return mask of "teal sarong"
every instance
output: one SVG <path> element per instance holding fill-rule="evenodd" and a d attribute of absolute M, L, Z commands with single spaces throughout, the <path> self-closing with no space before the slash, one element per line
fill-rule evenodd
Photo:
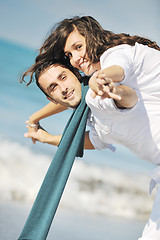
<path fill-rule="evenodd" d="M 83 156 L 84 143 L 85 131 L 88 113 L 89 110 L 85 102 L 85 96 L 88 89 L 88 86 L 84 81 L 81 85 L 82 97 L 81 101 L 78 107 L 74 111 L 65 128 L 62 137 L 61 141 L 54 157 L 47 172 L 38 194 L 22 231 L 18 240 L 45 240 L 49 231 L 50 227 L 58 206 L 60 200 L 67 181 L 75 158 L 76 156 L 81 157 Z"/>

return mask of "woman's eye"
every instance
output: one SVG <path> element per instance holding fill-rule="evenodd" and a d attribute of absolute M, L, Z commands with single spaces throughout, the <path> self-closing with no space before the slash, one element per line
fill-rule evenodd
<path fill-rule="evenodd" d="M 77 45 L 77 49 L 80 50 L 82 46 L 83 45 Z"/>
<path fill-rule="evenodd" d="M 67 56 L 69 59 L 73 56 L 72 55 L 71 53 L 68 53 Z"/>

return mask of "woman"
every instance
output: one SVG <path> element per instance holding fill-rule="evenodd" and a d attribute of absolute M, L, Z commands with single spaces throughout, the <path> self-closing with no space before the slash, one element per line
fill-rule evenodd
<path fill-rule="evenodd" d="M 70 19 L 65 19 L 58 24 L 53 30 L 40 49 L 40 59 L 47 59 L 53 56 L 60 58 L 67 57 L 70 61 L 71 65 L 88 75 L 90 75 L 94 72 L 102 69 L 106 76 L 117 82 L 121 82 L 126 85 L 128 85 L 138 90 L 152 95 L 156 97 L 160 97 L 160 87 L 159 83 L 160 79 L 160 48 L 156 43 L 151 41 L 148 39 L 138 36 L 131 36 L 125 33 L 117 34 L 107 30 L 104 30 L 96 20 L 88 15 L 83 17 L 74 17 Z M 98 77 L 96 72 L 94 77 L 90 79 L 90 87 L 96 92 L 98 92 L 98 86 L 95 81 Z"/>
<path fill-rule="evenodd" d="M 153 96 L 152 101 L 155 101 L 155 105 L 159 108 L 158 103 L 160 96 L 160 48 L 156 43 L 151 41 L 148 39 L 137 36 L 131 36 L 125 33 L 117 34 L 103 29 L 99 23 L 93 18 L 89 16 L 84 16 L 82 17 L 74 17 L 69 19 L 65 19 L 56 25 L 51 32 L 40 49 L 39 54 L 36 59 L 35 66 L 40 65 L 44 62 L 52 59 L 53 58 L 59 58 L 63 61 L 65 57 L 70 61 L 71 65 L 88 75 L 93 74 L 89 82 L 90 87 L 96 94 L 101 95 L 105 94 L 107 90 L 103 78 L 106 77 L 111 78 L 114 82 L 118 82 L 131 87 L 139 91 Z M 42 112 L 38 112 L 30 117 L 30 123 L 36 123 L 42 118 L 49 115 L 44 110 L 52 114 L 63 110 L 63 108 L 50 103 Z M 26 75 L 31 74 L 31 81 L 27 84 L 30 84 L 32 80 L 32 67 L 22 76 L 22 81 Z M 93 98 L 95 96 L 92 92 Z"/>

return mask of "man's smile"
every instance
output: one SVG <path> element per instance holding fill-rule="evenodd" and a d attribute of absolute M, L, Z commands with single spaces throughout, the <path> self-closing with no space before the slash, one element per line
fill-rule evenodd
<path fill-rule="evenodd" d="M 71 91 L 67 94 L 66 95 L 64 98 L 65 99 L 71 99 L 73 96 L 74 90 Z"/>

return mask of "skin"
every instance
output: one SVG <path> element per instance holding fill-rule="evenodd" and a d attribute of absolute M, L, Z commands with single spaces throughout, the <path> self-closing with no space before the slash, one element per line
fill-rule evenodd
<path fill-rule="evenodd" d="M 56 104 L 52 102 L 49 102 L 48 104 L 38 111 L 34 113 L 30 116 L 28 121 L 26 121 L 26 124 L 30 123 L 31 124 L 38 124 L 40 120 L 48 117 L 61 112 L 69 108 L 63 106 L 59 104 Z M 28 126 L 28 132 L 36 132 L 37 130 L 37 128 L 35 128 Z M 36 141 L 33 137 L 32 140 L 33 144 L 37 143 L 36 142 Z"/>
<path fill-rule="evenodd" d="M 90 61 L 86 52 L 86 44 L 85 39 L 79 32 L 75 27 L 75 30 L 71 33 L 70 34 L 67 39 L 66 42 L 64 49 L 65 55 L 69 57 L 71 65 L 75 67 L 89 76 L 91 74 L 97 70 L 101 69 L 100 68 L 100 63 L 90 64 Z"/>
<path fill-rule="evenodd" d="M 55 66 L 57 65 L 53 66 L 52 66 L 47 69 L 40 75 L 39 79 L 39 83 L 44 90 L 50 97 L 48 98 L 49 100 L 54 102 L 54 103 L 62 105 L 65 109 L 69 107 L 73 108 L 77 107 L 81 100 L 81 85 L 77 77 L 68 69 L 61 66 Z M 41 127 L 40 127 L 35 131 L 28 131 L 30 132 L 24 134 L 25 138 L 30 138 L 35 141 L 39 141 L 43 143 L 47 143 L 53 145 L 58 146 L 59 143 L 61 139 L 61 135 L 52 135 L 50 134 Z M 49 104 L 48 106 L 43 109 L 42 114 L 39 112 L 35 115 L 40 119 L 42 119 L 42 115 L 46 117 L 56 111 L 60 112 L 59 111 L 56 107 Z M 90 133 L 86 132 L 85 137 L 85 143 L 84 145 L 85 149 L 94 149 L 93 145 L 92 144 L 89 139 L 89 134 Z M 34 115 L 31 117 L 34 118 Z"/>
<path fill-rule="evenodd" d="M 42 72 L 38 80 L 40 85 L 43 89 L 49 96 L 49 100 L 57 104 L 60 104 L 66 108 L 70 107 L 71 108 L 76 108 L 81 100 L 81 85 L 78 79 L 75 74 L 74 74 L 68 69 L 64 67 L 57 65 L 53 65 L 48 68 Z M 106 96 L 105 97 L 114 98 L 116 105 L 120 108 L 129 108 L 134 106 L 137 100 L 137 96 L 134 90 L 126 86 L 121 85 L 116 87 L 111 79 L 104 79 L 105 80 Z M 62 135 L 51 135 L 40 126 L 36 131 L 29 132 L 24 135 L 27 138 L 31 138 L 38 141 L 58 146 Z M 84 145 L 85 149 L 94 149 L 94 148 L 89 138 L 89 132 L 86 132 L 85 137 L 85 143 Z M 49 105 L 46 113 L 46 107 L 43 113 L 43 116 L 48 116 L 56 110 Z M 43 119 L 40 113 L 39 115 L 39 119 Z"/>
<path fill-rule="evenodd" d="M 96 63 L 91 63 L 86 50 L 86 44 L 85 37 L 81 35 L 77 29 L 76 27 L 73 32 L 68 36 L 64 49 L 64 51 L 65 55 L 69 57 L 71 65 L 83 72 L 87 75 L 89 76 L 89 75 L 93 74 L 90 79 L 89 84 L 90 88 L 95 92 L 95 95 L 99 95 L 102 96 L 102 92 L 103 90 L 102 85 L 105 83 L 101 81 L 104 78 L 100 78 L 101 74 L 104 74 L 106 78 L 110 78 L 115 82 L 121 82 L 124 78 L 124 71 L 122 67 L 117 65 L 114 65 L 105 69 L 101 70 L 100 62 Z M 93 72 L 98 71 L 98 74 Z M 105 90 L 103 93 L 106 94 Z"/>
<path fill-rule="evenodd" d="M 81 85 L 76 76 L 68 69 L 61 66 L 51 66 L 39 76 L 39 83 L 46 93 L 50 96 L 49 99 L 50 101 L 54 101 L 54 103 L 60 103 L 58 104 L 65 106 L 63 107 L 68 107 L 75 108 L 79 103 L 81 99 Z"/>
<path fill-rule="evenodd" d="M 118 82 L 122 81 L 124 76 L 123 77 L 124 72 L 122 68 L 120 68 L 117 66 L 113 66 L 108 68 L 107 68 L 103 70 L 96 71 L 91 77 L 89 81 L 89 86 L 93 91 L 92 95 L 93 99 L 97 95 L 104 97 L 107 97 L 107 93 L 108 91 L 106 85 L 106 79 L 108 79 L 108 81 Z M 114 76 L 111 75 L 113 74 L 110 74 L 114 72 Z M 116 71 L 117 75 L 115 77 L 115 73 Z"/>
<path fill-rule="evenodd" d="M 77 81 L 77 77 L 70 71 L 66 68 L 62 68 L 61 66 L 53 66 L 55 67 L 51 67 L 45 71 L 41 75 L 39 79 L 39 82 L 50 97 L 51 98 L 48 98 L 51 102 L 43 108 L 37 112 L 32 115 L 26 123 L 35 124 L 36 124 L 42 119 L 47 117 L 65 110 L 69 107 L 76 107 L 74 106 L 78 103 L 73 101 L 78 101 L 79 102 L 81 98 L 81 86 L 79 82 Z M 63 90 L 61 82 L 65 82 L 66 85 L 69 84 L 69 86 L 71 86 L 70 82 L 68 83 L 68 79 L 73 79 L 73 85 L 74 85 L 73 89 L 65 87 L 64 83 L 63 86 Z M 28 128 L 28 132 L 33 133 L 31 132 L 36 131 L 38 130 L 33 128 L 29 127 Z M 78 99 L 76 100 L 74 98 L 74 94 L 75 88 L 76 90 L 78 94 Z M 68 99 L 67 94 L 70 94 L 71 90 L 74 93 Z M 36 141 L 33 137 L 32 141 L 35 145 Z M 58 97 L 59 105 L 56 100 L 58 95 Z M 59 96 L 61 96 L 61 99 L 59 99 Z M 60 90 L 61 92 L 63 94 L 60 94 Z M 50 84 L 52 84 L 51 88 Z M 54 79 L 54 81 L 51 80 Z M 77 91 L 78 88 L 79 91 Z"/>
<path fill-rule="evenodd" d="M 97 95 L 104 97 L 111 97 L 116 99 L 114 95 L 113 91 L 108 93 L 108 88 L 106 87 L 104 79 L 110 79 L 110 78 L 115 82 L 119 82 L 123 80 L 124 76 L 124 69 L 119 66 L 112 66 L 103 70 L 100 70 L 100 63 L 95 63 L 97 64 L 90 63 L 86 50 L 86 44 L 85 39 L 79 32 L 76 28 L 75 28 L 73 32 L 71 33 L 67 39 L 64 50 L 65 54 L 70 58 L 71 65 L 75 67 L 83 72 L 87 75 L 91 75 L 93 72 L 93 74 L 90 79 L 89 84 L 90 88 L 93 90 L 92 97 L 94 97 Z M 56 105 L 52 103 L 53 99 L 52 98 L 51 103 L 50 103 L 40 110 L 33 114 L 29 117 L 29 123 L 32 124 L 36 124 L 42 119 L 67 109 L 68 108 L 59 104 Z M 30 127 L 29 127 L 27 131 L 32 132 L 36 130 Z M 34 144 L 36 141 L 33 137 L 32 140 Z"/>

